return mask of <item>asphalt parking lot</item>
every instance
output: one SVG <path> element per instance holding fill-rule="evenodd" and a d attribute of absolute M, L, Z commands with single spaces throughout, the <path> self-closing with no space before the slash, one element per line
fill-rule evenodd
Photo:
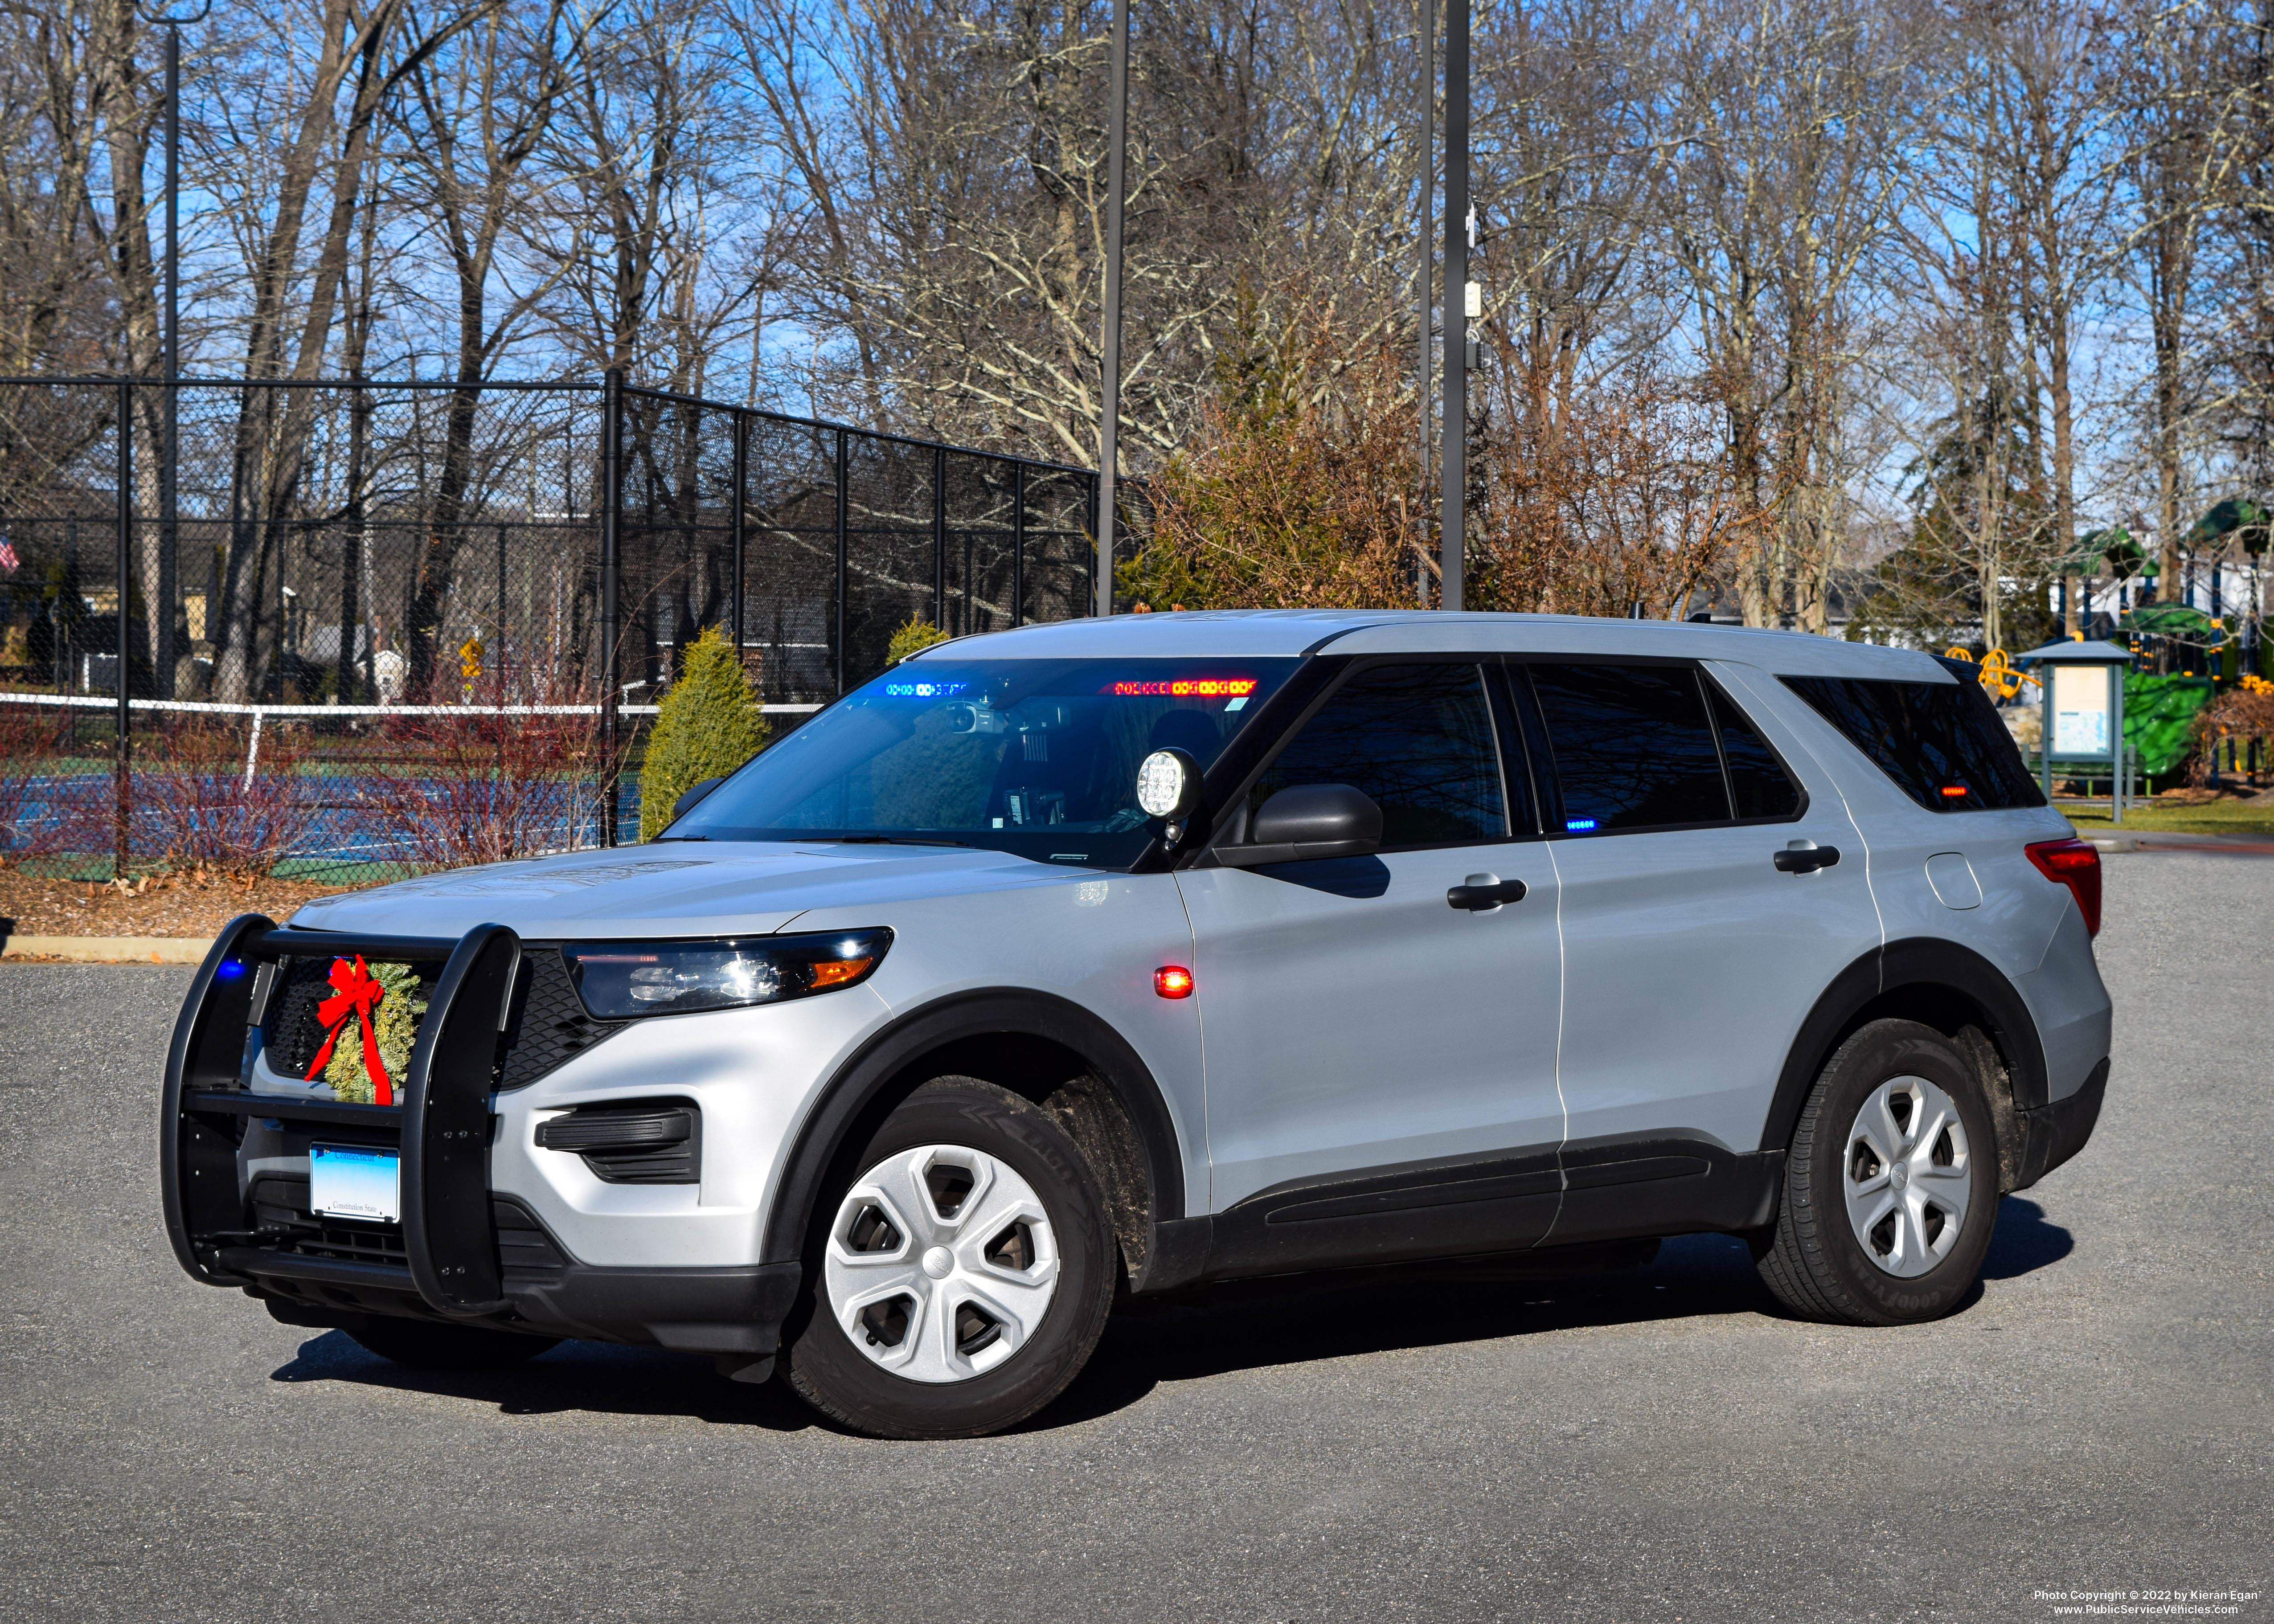
<path fill-rule="evenodd" d="M 0 982 L 0 1614 L 12 1620 L 652 1620 L 2030 1619 L 2057 1616 L 2043 1591 L 2260 1591 L 2225 1617 L 2274 1619 L 2274 1313 L 2269 1037 L 2274 861 L 2164 851 L 2112 857 L 2101 962 L 2118 1004 L 2109 1109 L 2084 1154 L 2004 1207 L 1979 1299 L 1946 1322 L 1901 1330 L 1833 1329 L 1779 1318 L 1736 1241 L 1692 1237 L 1640 1270 L 1557 1280 L 1486 1267 L 1243 1287 L 1120 1318 L 1069 1397 L 1017 1435 L 968 1443 L 882 1444 L 827 1431 L 779 1390 L 734 1387 L 690 1357 L 572 1342 L 510 1373 L 433 1377 L 384 1365 L 341 1335 L 276 1326 L 257 1304 L 182 1277 L 157 1228 L 154 1119 L 162 1049 L 189 972 L 174 967 L 6 965 Z"/>

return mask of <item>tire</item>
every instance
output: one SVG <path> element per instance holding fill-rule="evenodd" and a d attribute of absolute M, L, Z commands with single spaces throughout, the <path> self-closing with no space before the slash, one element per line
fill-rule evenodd
<path fill-rule="evenodd" d="M 1957 1307 L 1976 1283 L 1996 1222 L 1999 1156 L 1991 1114 L 1975 1069 L 1950 1040 L 1920 1023 L 1889 1019 L 1867 1024 L 1843 1043 L 1821 1071 L 1801 1112 L 1788 1154 L 1781 1211 L 1756 1267 L 1780 1303 L 1803 1318 L 1864 1327 L 1912 1323 L 1943 1317 Z"/>
<path fill-rule="evenodd" d="M 349 1335 L 366 1350 L 389 1361 L 415 1368 L 434 1370 L 478 1370 L 503 1368 L 526 1361 L 558 1344 L 558 1338 L 391 1317 L 371 1316 L 346 1328 Z"/>
<path fill-rule="evenodd" d="M 921 1086 L 889 1116 L 818 1207 L 808 1254 L 808 1304 L 785 1348 L 787 1380 L 807 1403 L 850 1428 L 876 1436 L 910 1440 L 978 1436 L 1012 1425 L 1043 1408 L 1073 1380 L 1097 1342 L 1111 1304 L 1118 1260 L 1104 1198 L 1075 1143 L 1043 1109 L 998 1086 L 967 1077 L 940 1077 Z"/>

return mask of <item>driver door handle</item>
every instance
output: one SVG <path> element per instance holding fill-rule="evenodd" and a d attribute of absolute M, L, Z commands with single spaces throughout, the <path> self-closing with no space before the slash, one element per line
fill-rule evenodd
<path fill-rule="evenodd" d="M 1481 883 L 1471 883 L 1453 886 L 1447 891 L 1447 901 L 1452 908 L 1471 911 L 1486 911 L 1500 906 L 1522 900 L 1527 893 L 1527 887 L 1520 879 Z"/>
<path fill-rule="evenodd" d="M 1825 846 L 1788 847 L 1773 853 L 1773 865 L 1780 873 L 1803 874 L 1836 865 L 1841 861 L 1838 847 Z"/>

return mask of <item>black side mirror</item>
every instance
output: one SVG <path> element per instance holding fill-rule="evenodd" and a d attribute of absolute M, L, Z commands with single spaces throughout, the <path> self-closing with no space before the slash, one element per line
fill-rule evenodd
<path fill-rule="evenodd" d="M 1380 807 L 1359 789 L 1343 783 L 1293 786 L 1275 793 L 1254 816 L 1250 843 L 1216 847 L 1216 858 L 1223 866 L 1249 868 L 1277 863 L 1369 854 L 1381 844 L 1383 820 Z"/>
<path fill-rule="evenodd" d="M 681 794 L 674 803 L 672 816 L 674 820 L 687 813 L 725 780 L 724 777 L 713 777 L 698 781 Z"/>

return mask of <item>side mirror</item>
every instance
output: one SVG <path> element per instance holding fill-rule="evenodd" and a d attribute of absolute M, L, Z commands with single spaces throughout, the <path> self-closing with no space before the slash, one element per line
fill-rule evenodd
<path fill-rule="evenodd" d="M 1381 808 L 1361 791 L 1343 783 L 1294 786 L 1274 793 L 1254 817 L 1250 843 L 1216 847 L 1217 862 L 1227 867 L 1250 868 L 1284 862 L 1369 854 L 1380 846 L 1383 823 Z"/>
<path fill-rule="evenodd" d="M 714 777 L 699 781 L 682 793 L 674 803 L 672 816 L 674 820 L 687 813 L 717 787 L 725 781 L 724 777 Z"/>

